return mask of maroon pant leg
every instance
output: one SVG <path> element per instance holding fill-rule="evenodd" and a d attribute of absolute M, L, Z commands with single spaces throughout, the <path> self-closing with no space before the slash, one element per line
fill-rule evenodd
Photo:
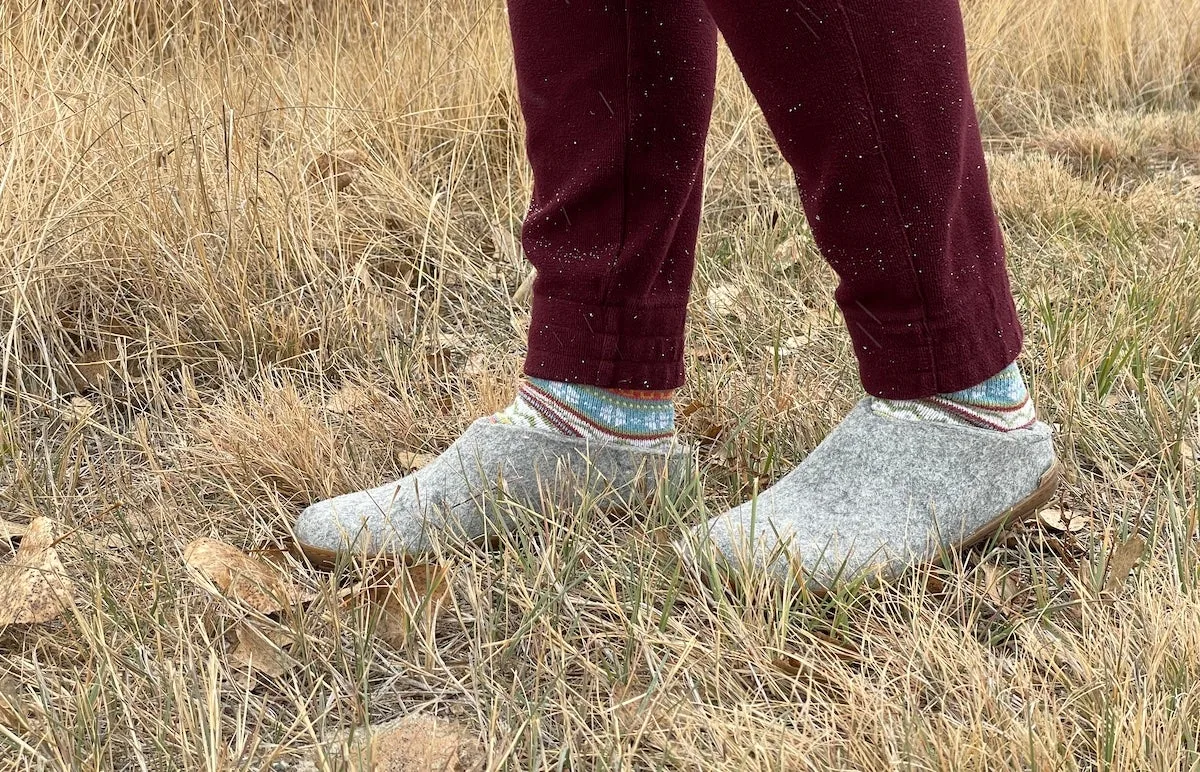
<path fill-rule="evenodd" d="M 1003 247 L 991 203 L 967 76 L 961 16 L 955 0 L 712 0 L 708 2 L 797 177 L 805 209 L 819 245 L 841 278 L 837 296 L 849 327 L 865 389 L 880 396 L 908 398 L 965 388 L 989 377 L 1015 358 L 1022 342 L 1004 266 Z M 536 192 L 524 233 L 525 250 L 539 270 L 526 373 L 548 378 L 610 386 L 673 387 L 682 380 L 680 345 L 699 199 L 702 141 L 712 95 L 712 31 L 705 15 L 690 3 L 667 0 L 510 0 L 510 12 Z"/>
<path fill-rule="evenodd" d="M 716 29 L 701 0 L 508 0 L 521 106 L 527 125 L 527 152 L 534 174 L 534 195 L 523 229 L 523 248 L 537 270 L 525 373 L 536 377 L 608 387 L 671 388 L 682 384 L 684 324 L 702 196 L 703 155 L 715 81 Z"/>
<path fill-rule="evenodd" d="M 836 296 L 852 338 L 864 388 L 875 396 L 913 398 L 970 387 L 998 372 L 1019 355 L 1022 337 L 1007 277 L 1001 235 L 991 202 L 978 125 L 969 85 L 961 12 L 957 0 L 708 0 L 708 5 L 797 178 L 803 204 L 817 243 L 841 280 Z"/>

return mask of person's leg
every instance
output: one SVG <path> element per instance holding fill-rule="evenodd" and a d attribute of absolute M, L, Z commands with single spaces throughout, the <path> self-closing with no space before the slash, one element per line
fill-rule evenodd
<path fill-rule="evenodd" d="M 293 531 L 308 554 L 326 559 L 339 549 L 416 553 L 428 549 L 433 531 L 451 529 L 471 538 L 483 534 L 486 499 L 502 487 L 505 497 L 536 508 L 542 488 L 558 478 L 623 489 L 652 484 L 663 472 L 687 474 L 691 457 L 675 443 L 670 390 L 682 383 L 684 323 L 702 195 L 703 155 L 715 80 L 717 31 L 701 0 L 510 0 L 508 4 L 528 156 L 534 173 L 534 193 L 523 231 L 524 250 L 537 269 L 525 380 L 512 407 L 477 422 L 433 463 L 400 481 L 313 505 L 302 513 Z"/>
<path fill-rule="evenodd" d="M 527 125 L 527 152 L 534 174 L 533 198 L 523 227 L 523 245 L 528 259 L 537 268 L 525 374 L 513 404 L 492 418 L 501 423 L 542 428 L 592 440 L 662 448 L 674 441 L 674 407 L 671 390 L 682 382 L 684 325 L 701 205 L 704 148 L 715 82 L 716 29 L 701 0 L 626 0 L 620 2 L 513 0 L 509 4 L 521 106 Z"/>
<path fill-rule="evenodd" d="M 880 565 L 895 569 L 931 555 L 938 548 L 978 539 L 1015 511 L 1024 516 L 1052 491 L 1055 474 L 1048 427 L 1036 422 L 1015 361 L 1023 339 L 1008 281 L 1000 232 L 989 193 L 981 141 L 968 81 L 964 35 L 958 0 L 708 0 L 708 5 L 795 174 L 816 242 L 841 279 L 836 295 L 851 336 L 868 398 L 794 471 L 756 499 L 712 521 L 702 532 L 728 556 L 778 568 L 798 559 L 818 584 L 827 583 L 841 567 L 853 575 Z"/>
<path fill-rule="evenodd" d="M 701 204 L 704 148 L 715 84 L 716 28 L 700 0 L 509 0 L 521 106 L 527 125 L 527 152 L 534 174 L 534 193 L 523 231 L 524 252 L 537 269 L 525 374 L 538 378 L 603 387 L 663 390 L 682 384 L 684 325 Z"/>
<path fill-rule="evenodd" d="M 1006 274 L 1002 241 L 990 199 L 979 132 L 969 85 L 961 16 L 956 0 L 711 0 L 707 3 L 797 178 L 807 216 L 818 245 L 841 279 L 836 295 L 855 346 L 865 390 L 879 397 L 909 399 L 968 388 L 998 372 L 1018 356 L 1022 337 Z"/>

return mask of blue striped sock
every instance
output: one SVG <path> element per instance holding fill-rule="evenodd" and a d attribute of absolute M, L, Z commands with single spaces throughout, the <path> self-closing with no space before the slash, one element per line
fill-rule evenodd
<path fill-rule="evenodd" d="M 675 411 L 671 391 L 655 391 L 612 389 L 533 378 L 528 378 L 520 384 L 516 398 L 508 408 L 492 416 L 494 422 L 528 426 L 556 431 L 565 435 L 653 449 L 665 449 L 675 441 Z"/>
<path fill-rule="evenodd" d="M 1036 420 L 1035 408 L 1019 368 L 1015 362 L 996 375 L 977 385 L 963 390 L 915 400 L 895 400 L 875 399 L 872 406 L 879 412 L 902 419 L 969 425 L 1006 432 L 1030 427 Z"/>

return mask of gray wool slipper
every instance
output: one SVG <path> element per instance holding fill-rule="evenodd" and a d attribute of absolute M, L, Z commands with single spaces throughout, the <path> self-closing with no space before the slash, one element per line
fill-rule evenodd
<path fill-rule="evenodd" d="M 686 558 L 709 557 L 737 569 L 760 568 L 781 579 L 794 569 L 811 590 L 826 591 L 836 582 L 864 578 L 890 579 L 910 566 L 935 560 L 942 551 L 970 547 L 1015 520 L 1029 518 L 1054 494 L 1059 474 L 1048 425 L 1039 422 L 1027 429 L 1007 432 L 891 417 L 872 410 L 872 398 L 866 398 L 791 472 L 755 498 L 694 529 L 678 546 Z"/>
<path fill-rule="evenodd" d="M 385 552 L 414 557 L 429 553 L 435 533 L 453 534 L 469 540 L 481 539 L 490 527 L 511 528 L 514 514 L 512 505 L 540 511 L 547 495 L 590 496 L 602 507 L 627 506 L 665 484 L 682 485 L 696 472 L 693 452 L 679 443 L 668 453 L 575 438 L 542 429 L 503 424 L 479 418 L 446 451 L 413 474 L 378 487 L 333 498 L 308 507 L 299 516 L 293 529 L 297 545 L 312 562 L 330 565 L 341 551 L 367 557 Z"/>

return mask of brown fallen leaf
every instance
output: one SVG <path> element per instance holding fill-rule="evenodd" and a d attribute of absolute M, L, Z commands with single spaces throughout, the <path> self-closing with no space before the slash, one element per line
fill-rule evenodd
<path fill-rule="evenodd" d="M 360 261 L 352 273 L 354 280 L 370 291 L 375 288 L 375 283 L 371 276 L 371 267 L 366 259 Z"/>
<path fill-rule="evenodd" d="M 350 772 L 475 772 L 484 768 L 486 753 L 476 734 L 460 723 L 417 713 L 367 727 L 354 729 L 327 743 L 317 757 L 303 760 L 297 767 L 298 772 L 313 772 L 327 767 L 330 761 L 337 761 L 335 767 Z"/>
<path fill-rule="evenodd" d="M 346 414 L 363 407 L 370 405 L 375 401 L 373 395 L 367 390 L 350 383 L 344 385 L 328 399 L 324 408 L 330 412 L 341 414 Z"/>
<path fill-rule="evenodd" d="M 980 567 L 983 573 L 983 581 L 982 588 L 987 598 L 995 608 L 1009 614 L 1016 613 L 1022 594 L 1021 585 L 1013 571 L 1003 569 L 993 563 L 982 563 Z"/>
<path fill-rule="evenodd" d="M 265 563 L 247 555 L 237 548 L 214 539 L 198 538 L 189 544 L 183 554 L 184 562 L 226 597 L 241 602 L 263 614 L 269 614 L 311 599 L 310 595 L 279 575 Z"/>
<path fill-rule="evenodd" d="M 24 698 L 24 691 L 21 687 L 21 682 L 10 676 L 0 677 L 0 726 L 4 726 L 31 741 L 45 729 L 45 714 L 36 698 Z M 26 689 L 32 689 L 27 682 Z"/>
<path fill-rule="evenodd" d="M 696 433 L 702 441 L 714 442 L 724 439 L 728 433 L 728 426 L 725 421 L 720 420 L 721 416 L 713 416 L 706 413 L 697 417 Z"/>
<path fill-rule="evenodd" d="M 457 354 L 468 355 L 477 349 L 478 340 L 473 337 L 461 334 L 457 332 L 438 331 L 433 337 L 433 343 L 436 348 Z"/>
<path fill-rule="evenodd" d="M 63 414 L 66 419 L 74 423 L 82 423 L 90 419 L 94 414 L 96 410 L 95 406 L 91 401 L 84 397 L 75 395 L 63 409 Z"/>
<path fill-rule="evenodd" d="M 771 659 L 771 664 L 779 671 L 790 677 L 795 677 L 809 668 L 806 662 L 798 656 L 785 652 L 781 652 Z"/>
<path fill-rule="evenodd" d="M 1200 456 L 1191 444 L 1187 440 L 1181 439 L 1176 443 L 1175 450 L 1181 467 L 1183 471 L 1187 472 L 1197 467 L 1200 462 Z"/>
<path fill-rule="evenodd" d="M 326 182 L 332 185 L 336 191 L 342 191 L 355 181 L 365 163 L 365 157 L 357 151 L 347 151 L 338 153 L 321 153 L 311 162 L 308 168 L 308 176 L 315 182 Z"/>
<path fill-rule="evenodd" d="M 514 304 L 520 306 L 528 305 L 532 297 L 533 286 L 536 278 L 536 271 L 531 270 L 514 293 L 513 298 Z"/>
<path fill-rule="evenodd" d="M 373 635 L 398 649 L 408 641 L 418 615 L 424 624 L 430 624 L 440 613 L 451 593 L 447 569 L 443 566 L 428 564 L 396 567 L 395 572 L 373 582 L 365 582 L 350 589 L 342 594 L 377 615 Z"/>
<path fill-rule="evenodd" d="M 1090 516 L 1078 513 L 1073 513 L 1067 525 L 1067 529 L 1070 533 L 1075 534 L 1079 533 L 1092 526 L 1092 520 Z"/>
<path fill-rule="evenodd" d="M 1137 564 L 1145 550 L 1145 540 L 1139 535 L 1134 535 L 1118 546 L 1113 550 L 1107 562 L 1108 578 L 1104 585 L 1104 591 L 1109 592 L 1115 591 L 1121 587 Z"/>
<path fill-rule="evenodd" d="M 21 705 L 17 683 L 7 676 L 0 679 L 0 724 L 12 730 L 19 732 L 25 731 L 27 727 L 25 712 Z"/>
<path fill-rule="evenodd" d="M 278 677 L 298 667 L 300 663 L 289 654 L 287 650 L 295 641 L 292 632 L 281 626 L 269 627 L 249 621 L 244 621 L 238 625 L 235 631 L 236 642 L 229 652 L 231 659 L 234 663 L 271 676 Z"/>
<path fill-rule="evenodd" d="M 716 361 L 722 358 L 721 353 L 704 342 L 688 348 L 688 354 L 696 358 L 697 361 L 704 362 Z"/>
<path fill-rule="evenodd" d="M 805 248 L 802 239 L 797 235 L 792 235 L 777 246 L 773 254 L 772 270 L 777 273 L 782 273 L 802 262 Z"/>
<path fill-rule="evenodd" d="M 377 637 L 396 647 L 403 646 L 412 632 L 414 622 L 419 616 L 424 624 L 431 624 L 437 618 L 450 595 L 448 572 L 445 567 L 425 564 L 403 568 L 393 584 L 376 597 L 380 607 L 380 614 L 375 633 Z"/>
<path fill-rule="evenodd" d="M 1061 378 L 1065 381 L 1070 382 L 1074 380 L 1080 369 L 1079 365 L 1076 361 L 1069 358 L 1058 361 L 1058 371 Z"/>
<path fill-rule="evenodd" d="M 1066 530 L 1066 523 L 1064 519 L 1062 510 L 1057 508 L 1046 508 L 1039 511 L 1038 516 L 1043 524 L 1055 530 L 1061 531 Z"/>
<path fill-rule="evenodd" d="M 522 246 L 520 236 L 506 228 L 493 227 L 491 233 L 493 245 L 493 260 L 489 261 L 489 265 L 498 267 L 507 264 L 518 264 L 522 262 Z"/>
<path fill-rule="evenodd" d="M 485 380 L 490 378 L 489 356 L 484 352 L 480 351 L 470 355 L 466 364 L 463 370 L 463 374 L 469 379 L 477 381 Z"/>
<path fill-rule="evenodd" d="M 112 372 L 113 365 L 119 358 L 119 351 L 116 345 L 110 342 L 106 342 L 99 349 L 86 352 L 79 359 L 72 363 L 74 372 L 72 373 L 74 385 L 77 391 L 83 391 L 89 388 L 98 388 L 108 381 Z"/>
<path fill-rule="evenodd" d="M 484 750 L 475 735 L 460 724 L 427 716 L 414 715 L 406 717 L 392 725 L 377 728 L 372 739 L 371 752 L 374 772 L 416 772 L 420 770 L 436 770 L 448 772 L 465 772 L 482 768 L 485 756 Z"/>
<path fill-rule="evenodd" d="M 748 293 L 744 287 L 740 287 L 730 284 L 723 284 L 710 287 L 705 298 L 709 308 L 715 315 L 744 319 L 748 310 Z"/>
<path fill-rule="evenodd" d="M 410 451 L 401 451 L 396 454 L 397 461 L 400 467 L 407 471 L 411 471 L 419 469 L 423 467 L 433 460 L 434 456 Z"/>
<path fill-rule="evenodd" d="M 29 624 L 46 622 L 56 618 L 74 604 L 74 588 L 54 547 L 56 524 L 50 518 L 38 517 L 29 524 L 13 560 L 0 568 L 0 627 L 15 624 Z"/>

